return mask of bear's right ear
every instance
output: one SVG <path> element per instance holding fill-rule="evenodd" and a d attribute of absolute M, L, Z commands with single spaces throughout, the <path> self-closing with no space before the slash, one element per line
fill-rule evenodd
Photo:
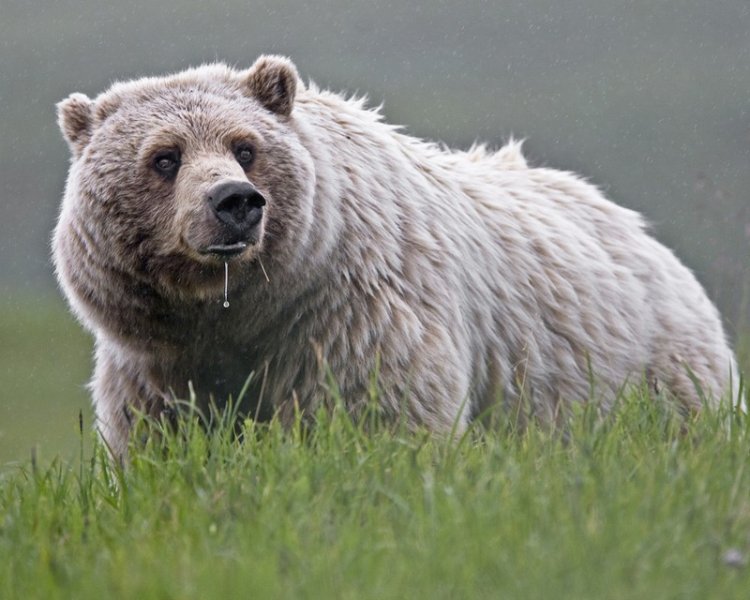
<path fill-rule="evenodd" d="M 270 111 L 283 116 L 289 116 L 292 110 L 296 93 L 298 77 L 297 71 L 293 63 L 288 59 L 280 56 L 268 55 L 263 55 L 256 60 L 245 76 L 245 82 L 252 96 Z"/>
<path fill-rule="evenodd" d="M 75 93 L 57 104 L 58 123 L 74 157 L 79 157 L 91 137 L 93 117 L 93 101 L 83 94 Z"/>

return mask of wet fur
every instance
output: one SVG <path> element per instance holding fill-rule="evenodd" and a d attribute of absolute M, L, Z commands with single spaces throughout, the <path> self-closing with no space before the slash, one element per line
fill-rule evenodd
<path fill-rule="evenodd" d="M 116 453 L 125 453 L 130 424 L 128 406 L 158 415 L 193 382 L 202 402 L 237 393 L 250 372 L 257 373 L 248 412 L 263 386 L 263 412 L 288 418 L 297 407 L 308 412 L 326 397 L 324 370 L 328 368 L 353 414 L 366 401 L 373 371 L 379 372 L 379 401 L 386 413 L 438 431 L 459 430 L 475 415 L 500 400 L 513 415 L 521 404 L 542 422 L 556 421 L 569 403 L 593 398 L 607 407 L 625 381 L 639 383 L 645 373 L 675 395 L 686 409 L 699 410 L 702 401 L 687 370 L 691 370 L 713 403 L 727 392 L 735 363 L 716 310 L 690 271 L 647 233 L 640 215 L 605 200 L 598 189 L 571 173 L 528 167 L 517 142 L 493 153 L 480 146 L 459 153 L 406 136 L 361 101 L 301 84 L 289 60 L 264 56 L 247 72 L 213 64 L 170 76 L 119 83 L 93 101 L 77 93 L 59 105 L 60 123 L 74 156 L 53 245 L 59 281 L 76 315 L 96 337 L 96 366 L 91 388 L 101 431 Z M 223 261 L 197 256 L 188 242 L 209 234 L 201 194 L 219 176 L 247 177 L 268 199 L 260 242 L 230 266 L 230 308 L 223 309 Z M 191 160 L 171 186 L 155 179 L 147 164 L 148 149 L 178 140 Z M 261 148 L 252 171 L 243 175 L 221 142 L 234 135 L 255 135 Z"/>

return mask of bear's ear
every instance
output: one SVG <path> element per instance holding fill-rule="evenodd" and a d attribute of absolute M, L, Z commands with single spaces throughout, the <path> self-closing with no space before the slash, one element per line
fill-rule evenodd
<path fill-rule="evenodd" d="M 75 93 L 57 104 L 58 122 L 64 137 L 67 142 L 74 157 L 79 157 L 91 137 L 93 116 L 92 114 L 93 101 L 83 94 Z"/>
<path fill-rule="evenodd" d="M 264 55 L 257 59 L 246 75 L 245 82 L 252 96 L 260 102 L 264 107 L 277 114 L 287 116 L 292 112 L 297 86 L 298 76 L 296 68 L 292 62 L 286 58 L 280 56 Z"/>

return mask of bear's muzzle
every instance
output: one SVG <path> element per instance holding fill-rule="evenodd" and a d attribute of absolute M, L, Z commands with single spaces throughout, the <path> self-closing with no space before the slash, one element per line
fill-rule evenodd
<path fill-rule="evenodd" d="M 263 216 L 263 211 L 266 201 L 262 194 L 248 181 L 234 180 L 225 180 L 213 184 L 206 193 L 206 200 L 214 216 L 221 226 L 222 234 L 220 239 L 205 248 L 204 252 L 226 256 L 232 256 L 243 252 L 249 244 L 255 241 L 255 231 Z"/>

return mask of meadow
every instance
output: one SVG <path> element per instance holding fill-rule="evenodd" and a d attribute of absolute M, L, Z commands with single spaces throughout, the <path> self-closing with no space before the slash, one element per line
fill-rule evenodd
<path fill-rule="evenodd" d="M 240 434 L 227 425 L 227 415 L 185 417 L 178 431 L 161 431 L 133 449 L 130 463 L 124 468 L 111 462 L 92 434 L 84 383 L 89 367 L 90 341 L 62 312 L 60 305 L 18 304 L 11 318 L 0 319 L 4 384 L 0 481 L 0 598 L 289 598 L 746 598 L 750 583 L 750 420 L 742 415 L 704 413 L 685 422 L 641 389 L 622 398 L 614 414 L 604 420 L 592 407 L 572 414 L 564 434 L 504 426 L 474 430 L 454 442 L 379 424 L 376 416 L 354 424 L 340 412 L 319 414 L 316 426 L 285 431 L 278 425 L 244 421 Z M 212 419 L 210 435 L 198 422 Z"/>

